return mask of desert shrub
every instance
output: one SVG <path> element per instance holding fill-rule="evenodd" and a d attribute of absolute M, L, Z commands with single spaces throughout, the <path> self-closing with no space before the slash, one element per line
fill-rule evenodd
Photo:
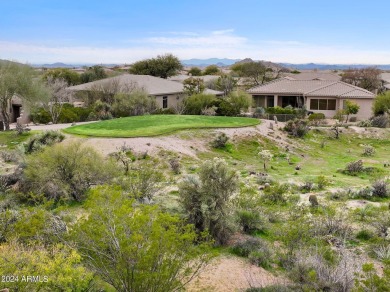
<path fill-rule="evenodd" d="M 284 128 L 285 131 L 289 134 L 295 137 L 303 137 L 308 133 L 309 129 L 308 124 L 307 126 L 307 121 L 303 120 L 295 119 L 296 120 L 291 120 L 287 122 Z"/>
<path fill-rule="evenodd" d="M 10 150 L 0 150 L 0 159 L 2 160 L 6 163 L 15 163 L 19 162 L 20 158 L 20 156 L 18 153 L 18 152 Z"/>
<path fill-rule="evenodd" d="M 251 237 L 251 238 L 244 239 L 237 242 L 231 247 L 231 252 L 239 256 L 247 257 L 251 263 L 264 268 L 268 268 L 271 262 L 272 254 L 271 250 L 267 242 L 259 238 L 255 238 Z"/>
<path fill-rule="evenodd" d="M 30 118 L 33 123 L 36 124 L 48 124 L 52 119 L 50 113 L 43 108 L 33 108 L 30 114 Z"/>
<path fill-rule="evenodd" d="M 64 104 L 58 119 L 58 123 L 65 123 L 80 122 L 87 121 L 89 116 L 92 111 L 92 108 L 79 107 L 75 107 L 71 104 Z M 46 124 L 52 121 L 52 118 L 50 114 L 46 109 L 42 108 L 33 109 L 30 115 L 31 120 L 36 124 Z"/>
<path fill-rule="evenodd" d="M 233 108 L 234 112 L 238 112 L 238 114 L 242 111 L 247 111 L 250 106 L 251 108 L 253 101 L 253 100 L 252 96 L 248 94 L 244 91 L 231 91 L 227 97 L 227 100 Z"/>
<path fill-rule="evenodd" d="M 237 173 L 229 168 L 227 164 L 223 159 L 215 158 L 215 159 L 204 162 L 200 168 L 198 176 L 187 176 L 179 185 L 180 204 L 185 211 L 188 222 L 194 224 L 195 228 L 200 232 L 207 230 L 214 239 L 217 244 L 224 244 L 228 239 L 232 231 L 232 226 L 230 220 L 232 216 L 229 204 L 233 196 L 239 189 L 239 178 Z"/>
<path fill-rule="evenodd" d="M 362 155 L 365 156 L 373 156 L 375 153 L 375 148 L 373 146 L 369 145 L 363 145 L 364 148 L 363 151 Z"/>
<path fill-rule="evenodd" d="M 361 198 L 366 199 L 371 199 L 373 195 L 373 191 L 372 187 L 371 187 L 367 186 L 369 187 L 364 187 L 356 189 L 349 189 L 348 192 L 348 197 L 351 199 Z"/>
<path fill-rule="evenodd" d="M 26 142 L 22 144 L 22 148 L 24 152 L 24 153 L 29 154 L 39 151 L 43 150 L 45 147 L 54 145 L 55 144 L 61 142 L 65 139 L 65 137 L 61 132 L 57 131 L 45 131 L 45 132 L 35 135 L 32 137 Z"/>
<path fill-rule="evenodd" d="M 0 289 L 7 287 L 4 291 L 33 291 L 91 291 L 91 285 L 94 275 L 81 264 L 81 257 L 73 248 L 61 244 L 57 244 L 53 246 L 47 247 L 41 243 L 33 245 L 24 245 L 14 241 L 0 246 L 0 272 L 2 275 L 39 275 L 40 280 L 22 281 L 20 276 L 18 281 L 14 281 L 0 284 Z"/>
<path fill-rule="evenodd" d="M 114 96 L 114 101 L 112 105 L 111 112 L 114 117 L 122 117 L 143 115 L 149 113 L 153 113 L 157 108 L 156 98 L 149 96 L 147 92 L 140 90 L 136 90 L 127 94 L 119 93 Z"/>
<path fill-rule="evenodd" d="M 116 175 L 117 168 L 114 162 L 105 159 L 92 148 L 83 146 L 79 143 L 71 143 L 66 145 L 60 144 L 45 148 L 42 152 L 35 153 L 28 157 L 27 162 L 27 166 L 24 172 L 25 180 L 23 187 L 25 192 L 31 191 L 44 194 L 47 199 L 52 199 L 56 201 L 63 200 L 72 200 L 79 201 L 83 200 L 85 193 L 91 186 L 108 182 Z"/>
<path fill-rule="evenodd" d="M 362 160 L 359 160 L 355 161 L 348 163 L 345 169 L 345 172 L 352 175 L 355 175 L 364 171 L 363 161 Z"/>
<path fill-rule="evenodd" d="M 377 116 L 383 115 L 389 113 L 390 107 L 390 94 L 389 92 L 385 92 L 385 93 L 378 95 L 375 99 L 372 107 L 374 115 Z"/>
<path fill-rule="evenodd" d="M 184 224 L 179 217 L 163 212 L 156 206 L 141 204 L 135 204 L 134 200 L 119 190 L 103 188 L 97 188 L 91 191 L 90 197 L 85 205 L 88 209 L 88 215 L 80 219 L 72 229 L 71 237 L 77 249 L 83 257 L 85 265 L 103 280 L 111 285 L 115 291 L 178 291 L 183 290 L 183 285 L 190 279 L 206 264 L 210 257 L 209 242 L 203 237 L 199 237 L 192 225 Z"/>
<path fill-rule="evenodd" d="M 218 149 L 225 148 L 227 141 L 228 143 L 229 137 L 224 133 L 219 133 L 211 143 L 214 148 L 220 148 Z"/>
<path fill-rule="evenodd" d="M 372 121 L 370 120 L 363 120 L 365 121 L 360 121 L 357 125 L 357 126 L 362 127 L 369 128 L 367 127 L 372 127 Z"/>
<path fill-rule="evenodd" d="M 317 186 L 319 190 L 323 190 L 325 188 L 330 185 L 331 182 L 324 176 L 320 175 L 321 176 L 317 176 L 316 180 Z"/>
<path fill-rule="evenodd" d="M 378 236 L 385 238 L 388 238 L 390 234 L 390 212 L 388 211 L 381 213 L 381 216 L 379 216 L 373 219 L 370 223 L 374 228 Z"/>
<path fill-rule="evenodd" d="M 242 229 L 244 233 L 251 233 L 255 231 L 259 231 L 264 229 L 266 225 L 266 219 L 264 215 L 259 210 L 253 209 L 248 209 L 244 210 L 240 210 L 236 211 L 237 221 L 239 225 Z"/>
<path fill-rule="evenodd" d="M 372 195 L 377 197 L 381 197 L 383 198 L 388 197 L 389 193 L 388 183 L 384 180 L 376 180 L 372 185 Z"/>
<path fill-rule="evenodd" d="M 342 110 L 337 110 L 336 113 L 333 118 L 334 119 L 340 122 L 342 122 L 344 119 L 345 112 Z"/>
<path fill-rule="evenodd" d="M 97 100 L 94 105 L 93 111 L 96 115 L 96 117 L 100 120 L 108 120 L 113 118 L 111 111 L 111 105 L 107 103 L 100 100 Z"/>
<path fill-rule="evenodd" d="M 322 120 L 326 119 L 325 118 L 325 115 L 322 113 L 314 113 L 310 115 L 309 114 L 308 120 L 312 122 L 314 122 L 314 124 L 320 124 Z"/>
<path fill-rule="evenodd" d="M 131 197 L 135 198 L 139 201 L 145 203 L 150 203 L 156 193 L 160 188 L 160 183 L 163 181 L 164 177 L 163 173 L 157 169 L 155 165 L 148 161 L 138 161 L 131 169 L 125 177 L 120 181 L 120 185 L 122 186 L 123 190 L 129 193 Z"/>
<path fill-rule="evenodd" d="M 313 194 L 309 196 L 309 201 L 312 207 L 318 207 L 319 203 L 318 202 L 317 196 Z"/>
<path fill-rule="evenodd" d="M 382 261 L 388 262 L 389 264 L 390 260 L 390 244 L 386 243 L 381 243 L 383 244 L 379 244 L 372 247 L 372 252 L 375 257 Z"/>
<path fill-rule="evenodd" d="M 157 108 L 159 109 L 155 109 L 152 113 L 152 114 L 161 115 L 169 115 L 178 114 L 178 112 L 173 108 L 167 108 L 165 109 L 161 108 Z"/>
<path fill-rule="evenodd" d="M 362 268 L 362 272 L 358 274 L 355 280 L 355 290 L 360 292 L 361 291 L 389 291 L 388 287 L 390 287 L 390 270 L 388 267 L 384 267 L 383 273 L 380 277 L 377 273 L 377 270 L 372 263 L 367 264 L 363 264 Z"/>
<path fill-rule="evenodd" d="M 299 190 L 303 192 L 310 192 L 316 189 L 316 187 L 315 183 L 311 180 L 306 180 L 303 184 L 299 186 Z"/>
<path fill-rule="evenodd" d="M 262 107 L 256 107 L 253 113 L 253 117 L 255 118 L 259 118 L 263 117 L 265 113 L 265 109 Z"/>
<path fill-rule="evenodd" d="M 372 127 L 385 128 L 387 128 L 389 124 L 389 117 L 386 113 L 386 115 L 382 115 L 376 116 L 371 119 L 371 123 Z"/>
<path fill-rule="evenodd" d="M 284 108 L 277 106 L 273 107 L 268 107 L 266 110 L 267 113 L 270 114 L 287 114 L 292 115 L 296 114 L 296 110 L 291 107 L 286 107 Z"/>
<path fill-rule="evenodd" d="M 255 287 L 249 288 L 244 291 L 246 292 L 290 292 L 299 291 L 299 290 L 291 286 L 277 285 L 270 285 L 272 286 L 267 286 L 259 288 Z"/>
<path fill-rule="evenodd" d="M 196 94 L 189 97 L 184 100 L 185 108 L 185 114 L 194 115 L 199 115 L 201 114 L 203 109 L 213 107 L 217 98 L 213 95 L 207 94 Z"/>
<path fill-rule="evenodd" d="M 175 174 L 179 174 L 180 173 L 180 169 L 181 167 L 179 159 L 175 158 L 169 160 L 169 164 L 172 170 Z"/>
<path fill-rule="evenodd" d="M 216 104 L 217 108 L 216 110 L 216 114 L 219 116 L 236 116 L 240 114 L 240 110 L 233 105 L 228 101 L 224 99 L 218 99 L 218 101 Z"/>
<path fill-rule="evenodd" d="M 321 219 L 318 223 L 313 225 L 313 230 L 315 235 L 320 236 L 324 236 L 331 235 L 338 238 L 342 240 L 346 239 L 351 238 L 352 232 L 352 228 L 344 217 L 340 215 L 327 214 L 321 218 Z"/>
<path fill-rule="evenodd" d="M 360 240 L 366 241 L 370 240 L 374 236 L 372 232 L 368 230 L 364 229 L 362 230 L 361 230 L 356 234 L 356 238 Z"/>
<path fill-rule="evenodd" d="M 287 184 L 282 184 L 277 183 L 265 188 L 263 192 L 262 198 L 265 202 L 274 203 L 286 203 L 287 201 L 286 193 L 287 193 L 289 189 L 289 185 Z"/>

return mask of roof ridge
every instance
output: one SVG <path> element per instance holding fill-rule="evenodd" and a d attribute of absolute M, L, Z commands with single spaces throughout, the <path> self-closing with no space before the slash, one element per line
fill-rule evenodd
<path fill-rule="evenodd" d="M 340 83 L 341 83 L 348 86 L 353 88 L 354 89 L 350 91 L 357 90 L 363 91 L 367 93 L 373 94 L 372 92 L 360 87 L 350 84 L 340 80 L 340 81 L 337 82 Z"/>
<path fill-rule="evenodd" d="M 332 83 L 322 86 L 319 87 L 315 89 L 302 93 L 305 95 L 321 89 L 323 89 L 327 87 L 331 86 L 339 82 L 337 81 L 330 81 L 328 82 L 332 82 Z M 318 81 L 323 81 L 327 82 L 327 80 L 320 80 Z M 315 81 L 317 80 L 312 80 Z"/>

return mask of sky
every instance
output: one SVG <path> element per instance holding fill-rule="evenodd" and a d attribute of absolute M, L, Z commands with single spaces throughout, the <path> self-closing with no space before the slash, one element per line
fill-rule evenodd
<path fill-rule="evenodd" d="M 312 0 L 243 0 L 237 1 L 223 0 L 139 0 L 112 0 L 108 1 L 70 0 L 65 1 L 47 0 L 0 0 L 0 9 L 3 13 L 0 18 L 0 59 L 6 59 L 33 64 L 60 62 L 71 64 L 123 64 L 168 53 L 172 53 L 182 59 L 230 58 L 235 59 L 249 58 L 277 62 L 300 63 L 349 64 L 390 64 L 390 23 L 388 14 L 390 10 L 390 1 L 386 0 L 361 1 L 339 0 L 318 1 Z"/>

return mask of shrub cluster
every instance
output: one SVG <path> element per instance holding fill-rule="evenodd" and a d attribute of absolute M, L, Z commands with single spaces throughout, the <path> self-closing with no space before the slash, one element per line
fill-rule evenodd
<path fill-rule="evenodd" d="M 308 122 L 304 120 L 296 119 L 295 120 L 291 120 L 287 122 L 284 128 L 284 130 L 294 137 L 304 137 L 308 132 L 309 131 Z"/>

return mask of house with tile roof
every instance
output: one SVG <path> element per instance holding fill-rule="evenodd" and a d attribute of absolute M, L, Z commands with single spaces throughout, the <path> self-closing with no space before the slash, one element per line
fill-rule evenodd
<path fill-rule="evenodd" d="M 302 72 L 298 74 L 289 73 L 285 73 L 284 75 L 286 79 L 293 80 L 324 80 L 335 81 L 339 81 L 341 80 L 341 76 L 337 74 L 329 72 L 311 71 L 309 72 Z"/>
<path fill-rule="evenodd" d="M 176 108 L 180 101 L 182 101 L 184 97 L 184 85 L 180 82 L 173 81 L 157 77 L 146 75 L 122 74 L 122 75 L 95 81 L 79 85 L 69 87 L 68 90 L 71 90 L 75 92 L 85 92 L 97 90 L 103 91 L 110 87 L 115 87 L 115 92 L 129 92 L 129 89 L 138 88 L 145 90 L 150 96 L 154 96 L 156 98 L 157 104 L 160 108 Z M 203 92 L 207 94 L 222 95 L 223 92 L 207 89 Z"/>
<path fill-rule="evenodd" d="M 292 80 L 289 78 L 281 78 L 262 85 L 256 86 L 247 91 L 253 96 L 254 102 L 256 107 L 261 107 L 265 108 L 277 106 L 283 107 L 290 106 L 297 108 L 305 106 L 311 112 L 322 113 L 328 118 L 332 118 L 338 110 L 344 109 L 346 99 L 357 103 L 361 108 L 356 116 L 358 120 L 369 119 L 372 115 L 372 105 L 375 95 L 371 92 L 361 88 L 341 81 L 333 80 Z"/>

